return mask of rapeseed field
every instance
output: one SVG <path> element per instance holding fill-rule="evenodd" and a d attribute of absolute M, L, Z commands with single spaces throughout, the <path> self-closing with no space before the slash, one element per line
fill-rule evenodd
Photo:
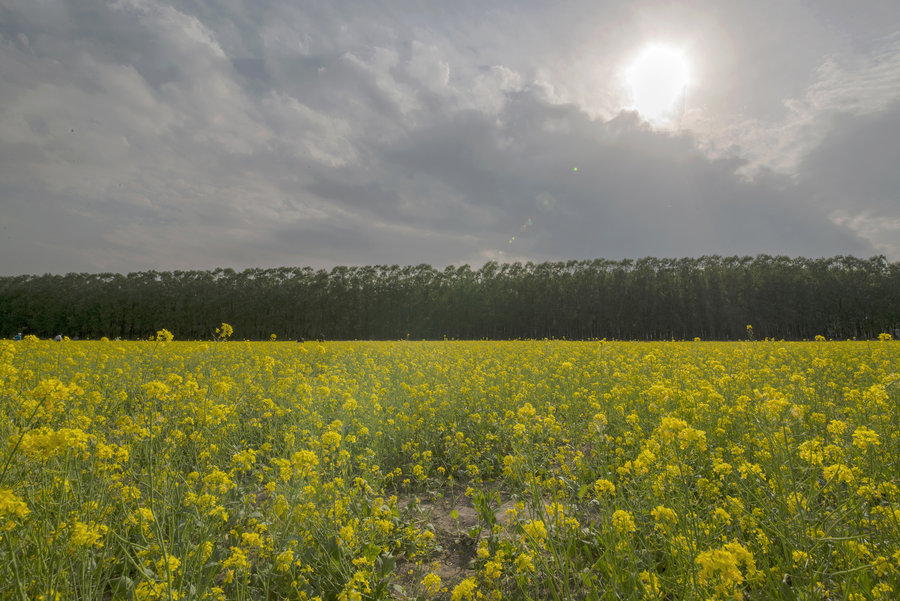
<path fill-rule="evenodd" d="M 871 600 L 899 598 L 900 589 L 900 345 L 896 342 L 660 342 L 235 342 L 223 325 L 218 342 L 174 342 L 166 331 L 146 342 L 0 342 L 0 598 L 29 600 L 312 599 L 345 601 L 367 599 L 703 599 Z"/>

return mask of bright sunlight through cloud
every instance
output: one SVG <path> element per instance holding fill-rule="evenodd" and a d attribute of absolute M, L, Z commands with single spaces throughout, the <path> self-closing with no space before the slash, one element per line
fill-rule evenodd
<path fill-rule="evenodd" d="M 684 55 L 681 51 L 667 46 L 656 45 L 650 46 L 640 53 L 633 63 L 628 67 L 626 75 L 632 108 L 638 111 L 644 119 L 653 122 L 666 122 L 677 116 L 683 108 L 685 90 L 689 82 L 689 67 Z"/>

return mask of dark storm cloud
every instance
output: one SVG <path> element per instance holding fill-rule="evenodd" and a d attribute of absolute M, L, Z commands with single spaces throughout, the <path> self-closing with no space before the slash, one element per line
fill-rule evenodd
<path fill-rule="evenodd" d="M 711 249 L 737 253 L 826 254 L 840 248 L 845 252 L 866 253 L 873 249 L 817 211 L 808 190 L 783 176 L 762 173 L 751 183 L 736 173 L 742 163 L 732 160 L 711 160 L 701 153 L 690 136 L 653 132 L 632 114 L 623 114 L 608 122 L 592 120 L 574 106 L 549 105 L 527 93 L 519 93 L 495 121 L 469 113 L 423 129 L 386 153 L 396 172 L 406 169 L 457 191 L 461 197 L 491 209 L 489 226 L 494 239 L 507 243 L 496 247 L 504 253 L 559 257 L 703 254 Z M 517 237 L 511 245 L 504 238 Z M 532 225 L 520 231 L 530 219 Z"/>

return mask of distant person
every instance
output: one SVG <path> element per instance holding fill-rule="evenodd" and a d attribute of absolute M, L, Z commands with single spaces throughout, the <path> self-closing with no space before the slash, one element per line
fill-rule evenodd
<path fill-rule="evenodd" d="M 63 336 L 61 334 L 57 334 L 54 338 L 54 341 L 59 342 L 60 342 L 63 340 Z"/>
<path fill-rule="evenodd" d="M 21 341 L 23 338 L 23 336 L 21 332 L 19 332 L 14 336 L 14 340 L 17 341 Z"/>
<path fill-rule="evenodd" d="M 305 341 L 305 339 L 301 336 L 302 337 L 298 337 L 297 340 L 298 343 L 304 343 Z"/>

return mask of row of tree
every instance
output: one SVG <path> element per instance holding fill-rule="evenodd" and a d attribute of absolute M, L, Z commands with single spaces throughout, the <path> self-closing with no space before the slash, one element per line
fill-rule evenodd
<path fill-rule="evenodd" d="M 14 276 L 0 278 L 0 335 L 8 337 L 18 332 L 46 337 L 60 333 L 83 338 L 115 337 L 144 338 L 165 327 L 179 339 L 209 339 L 220 322 L 232 324 L 236 338 L 265 339 L 273 333 L 280 339 L 323 337 L 330 339 L 456 338 L 461 339 L 563 338 L 670 339 L 737 339 L 746 337 L 746 325 L 752 324 L 757 337 L 800 339 L 823 335 L 830 338 L 872 338 L 883 332 L 896 333 L 900 327 L 900 264 L 878 256 L 866 260 L 847 256 L 819 259 L 761 255 L 754 257 L 705 256 L 700 258 L 580 261 L 500 264 L 491 261 L 475 271 L 466 264 L 438 270 L 427 265 L 336 267 L 329 271 L 300 268 L 156 272 Z"/>

